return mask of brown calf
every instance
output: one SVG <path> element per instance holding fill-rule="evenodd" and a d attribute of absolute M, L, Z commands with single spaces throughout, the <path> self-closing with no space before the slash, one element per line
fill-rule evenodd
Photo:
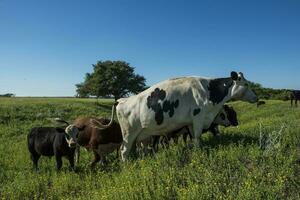
<path fill-rule="evenodd" d="M 110 120 L 102 118 L 88 117 L 80 117 L 75 120 L 73 124 L 79 129 L 81 130 L 78 135 L 77 143 L 81 146 L 86 148 L 88 150 L 93 151 L 94 155 L 94 159 L 91 164 L 91 167 L 94 167 L 98 161 L 105 161 L 106 156 L 110 153 L 119 148 L 123 140 L 122 137 L 122 133 L 119 125 L 117 122 L 113 121 L 112 125 L 109 128 L 101 130 L 94 127 L 92 125 L 90 122 L 92 119 L 97 121 L 103 124 L 108 124 Z"/>

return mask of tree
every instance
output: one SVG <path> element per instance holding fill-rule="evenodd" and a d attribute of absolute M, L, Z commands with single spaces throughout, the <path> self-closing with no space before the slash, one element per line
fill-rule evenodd
<path fill-rule="evenodd" d="M 126 96 L 130 94 L 136 94 L 142 91 L 146 88 L 145 81 L 146 81 L 144 77 L 134 73 L 134 68 L 127 63 L 123 61 L 99 61 L 93 65 L 93 71 L 91 74 L 89 73 L 86 74 L 85 79 L 83 83 L 76 84 L 77 90 L 76 90 L 79 97 L 86 97 L 92 95 L 92 96 L 101 97 L 113 96 L 116 100 L 122 97 Z"/>
<path fill-rule="evenodd" d="M 251 88 L 256 94 L 259 99 L 270 99 L 285 100 L 289 100 L 290 96 L 290 91 L 286 89 L 281 89 L 265 88 L 260 84 L 251 82 L 250 85 Z"/>
<path fill-rule="evenodd" d="M 7 94 L 0 95 L 0 97 L 15 97 L 16 95 L 12 93 L 5 93 Z"/>
<path fill-rule="evenodd" d="M 90 78 L 91 80 L 91 74 L 87 73 L 86 74 L 84 83 L 82 83 L 76 84 L 77 90 L 76 88 L 77 96 L 77 97 L 84 98 L 88 97 L 91 89 L 91 83 Z"/>

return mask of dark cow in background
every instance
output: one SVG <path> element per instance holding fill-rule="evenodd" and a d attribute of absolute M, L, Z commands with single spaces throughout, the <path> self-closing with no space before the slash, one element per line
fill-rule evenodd
<path fill-rule="evenodd" d="M 257 107 L 261 106 L 262 105 L 266 104 L 266 102 L 261 100 L 257 102 Z"/>
<path fill-rule="evenodd" d="M 291 106 L 293 106 L 293 102 L 295 99 L 295 105 L 297 108 L 297 101 L 299 100 L 300 102 L 300 90 L 295 90 L 291 91 L 290 97 L 291 101 Z"/>
<path fill-rule="evenodd" d="M 56 160 L 56 164 L 57 170 L 60 170 L 62 166 L 62 157 L 65 156 L 69 161 L 71 168 L 74 169 L 74 156 L 78 131 L 78 129 L 71 125 L 66 127 L 33 127 L 27 137 L 28 149 L 31 155 L 31 159 L 33 163 L 33 166 L 37 171 L 38 167 L 38 161 L 41 155 L 50 157 L 55 156 Z"/>
<path fill-rule="evenodd" d="M 102 118 L 88 117 L 81 117 L 76 119 L 72 124 L 80 130 L 78 136 L 77 143 L 81 146 L 94 153 L 94 159 L 91 164 L 92 169 L 100 159 L 103 163 L 105 160 L 107 155 L 111 153 L 116 150 L 118 150 L 123 140 L 121 131 L 120 127 L 118 123 L 114 121 L 110 127 L 104 130 L 97 129 L 90 124 L 90 121 L 93 120 L 105 124 L 109 123 L 110 120 Z"/>

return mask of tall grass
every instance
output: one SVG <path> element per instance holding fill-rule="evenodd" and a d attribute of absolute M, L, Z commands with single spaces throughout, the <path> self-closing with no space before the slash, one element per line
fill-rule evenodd
<path fill-rule="evenodd" d="M 265 105 L 258 109 L 255 105 L 239 102 L 232 103 L 238 115 L 240 125 L 238 127 L 222 128 L 220 136 L 214 137 L 209 133 L 203 135 L 203 144 L 201 149 L 187 148 L 182 141 L 177 145 L 171 145 L 169 149 L 161 149 L 153 156 L 148 156 L 126 163 L 122 163 L 116 158 L 116 154 L 110 155 L 108 164 L 104 166 L 99 165 L 95 171 L 91 171 L 89 167 L 92 157 L 90 153 L 81 149 L 82 156 L 76 172 L 69 171 L 67 160 L 63 160 L 63 167 L 61 172 L 55 172 L 55 160 L 43 157 L 39 160 L 39 172 L 33 171 L 26 144 L 26 136 L 31 127 L 45 125 L 54 125 L 49 118 L 60 117 L 70 121 L 79 116 L 110 116 L 110 101 L 101 101 L 97 103 L 93 100 L 34 98 L 0 98 L 0 199 L 142 199 L 300 199 L 300 108 L 290 108 L 288 102 L 278 101 L 267 101 Z"/>

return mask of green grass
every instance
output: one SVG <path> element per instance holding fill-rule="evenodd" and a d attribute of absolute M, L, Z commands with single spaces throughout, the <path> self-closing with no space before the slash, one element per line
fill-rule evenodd
<path fill-rule="evenodd" d="M 60 117 L 70 121 L 79 116 L 110 116 L 112 102 L 108 100 L 99 101 L 96 105 L 96 100 L 52 98 L 0 98 L 0 199 L 126 199 L 284 199 L 300 199 L 300 108 L 290 108 L 289 103 L 281 101 L 269 101 L 258 109 L 255 105 L 239 102 L 232 103 L 238 114 L 240 125 L 237 127 L 221 128 L 222 135 L 214 137 L 210 134 L 203 134 L 203 145 L 201 149 L 189 149 L 182 143 L 175 145 L 166 150 L 160 148 L 159 152 L 154 156 L 149 156 L 126 163 L 122 163 L 116 158 L 116 154 L 111 154 L 107 166 L 99 166 L 96 171 L 90 171 L 89 164 L 93 155 L 81 149 L 82 157 L 76 173 L 69 171 L 67 160 L 63 160 L 63 169 L 58 174 L 55 169 L 55 160 L 42 157 L 39 162 L 40 172 L 32 172 L 32 166 L 26 144 L 26 136 L 31 127 L 39 125 L 52 125 L 51 118 Z"/>

